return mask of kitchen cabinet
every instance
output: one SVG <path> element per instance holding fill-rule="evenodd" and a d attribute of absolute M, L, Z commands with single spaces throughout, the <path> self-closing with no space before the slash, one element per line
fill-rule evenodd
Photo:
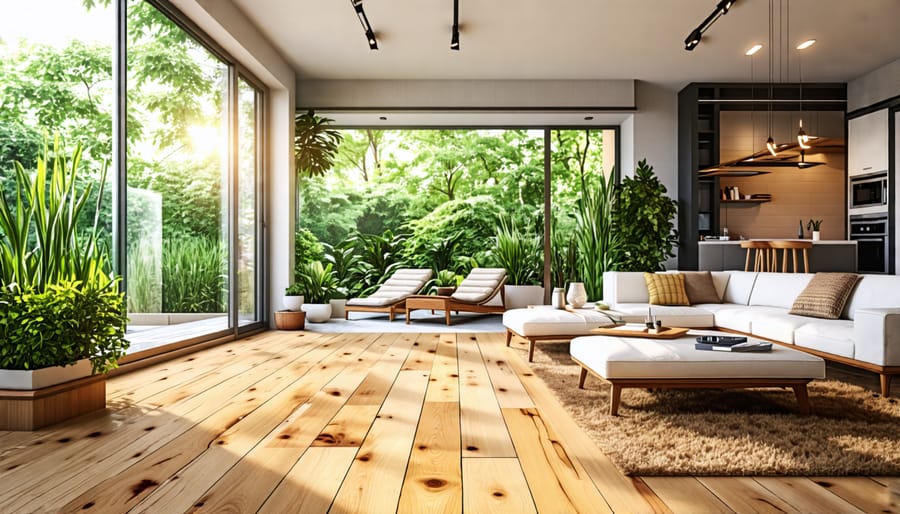
<path fill-rule="evenodd" d="M 854 176 L 887 171 L 889 162 L 888 109 L 887 108 L 851 119 L 848 122 L 848 176 Z"/>

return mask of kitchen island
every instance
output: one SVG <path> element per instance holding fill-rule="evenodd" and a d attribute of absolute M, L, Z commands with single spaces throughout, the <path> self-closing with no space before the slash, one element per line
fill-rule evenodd
<path fill-rule="evenodd" d="M 822 240 L 812 241 L 813 246 L 809 251 L 809 269 L 810 273 L 822 271 L 843 272 L 857 273 L 857 242 L 845 240 Z M 740 247 L 741 240 L 707 240 L 699 242 L 699 249 L 698 262 L 700 270 L 720 271 L 725 270 L 744 270 L 747 250 Z M 751 241 L 799 241 L 796 239 L 751 239 Z M 800 267 L 802 272 L 802 257 Z"/>

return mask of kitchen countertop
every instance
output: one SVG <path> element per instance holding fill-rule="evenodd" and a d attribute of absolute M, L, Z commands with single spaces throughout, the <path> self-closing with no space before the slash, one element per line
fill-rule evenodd
<path fill-rule="evenodd" d="M 822 240 L 814 241 L 803 239 L 804 240 L 793 238 L 794 239 L 787 238 L 783 239 L 773 238 L 763 238 L 765 239 L 734 240 L 709 240 L 699 241 L 699 244 L 716 245 L 738 245 L 743 241 L 808 241 L 813 243 L 813 245 L 856 245 L 857 241 L 845 240 Z"/>

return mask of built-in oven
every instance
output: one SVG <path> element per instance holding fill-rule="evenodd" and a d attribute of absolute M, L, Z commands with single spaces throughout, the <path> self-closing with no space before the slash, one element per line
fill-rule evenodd
<path fill-rule="evenodd" d="M 850 231 L 850 239 L 857 242 L 858 259 L 857 263 L 858 271 L 862 273 L 889 273 L 889 248 L 888 217 L 886 213 L 881 214 L 851 215 L 849 219 Z"/>
<path fill-rule="evenodd" d="M 888 205 L 888 184 L 887 173 L 879 173 L 870 175 L 850 177 L 850 201 L 849 206 L 851 209 L 867 207 L 880 207 Z"/>

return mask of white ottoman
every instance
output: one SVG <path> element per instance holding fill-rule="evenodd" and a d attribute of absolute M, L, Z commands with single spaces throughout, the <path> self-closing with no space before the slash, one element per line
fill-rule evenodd
<path fill-rule="evenodd" d="M 578 388 L 583 388 L 587 373 L 591 373 L 611 383 L 610 414 L 617 415 L 622 389 L 629 387 L 654 388 L 708 388 L 791 387 L 796 395 L 800 413 L 809 414 L 807 385 L 811 380 L 825 378 L 824 359 L 796 350 L 775 344 L 771 352 L 731 352 L 695 350 L 694 345 L 696 335 L 716 335 L 721 333 L 710 331 L 692 331 L 689 336 L 667 340 L 602 336 L 577 337 L 570 342 L 570 355 L 582 367 Z"/>
<path fill-rule="evenodd" d="M 509 347 L 513 334 L 529 341 L 529 363 L 533 358 L 535 341 L 569 341 L 572 337 L 589 335 L 592 329 L 608 326 L 613 326 L 611 319 L 602 312 L 618 317 L 620 313 L 613 311 L 597 311 L 593 309 L 579 309 L 570 311 L 554 308 L 550 306 L 541 306 L 537 307 L 506 310 L 503 315 L 503 324 L 506 328 L 506 345 Z"/>

